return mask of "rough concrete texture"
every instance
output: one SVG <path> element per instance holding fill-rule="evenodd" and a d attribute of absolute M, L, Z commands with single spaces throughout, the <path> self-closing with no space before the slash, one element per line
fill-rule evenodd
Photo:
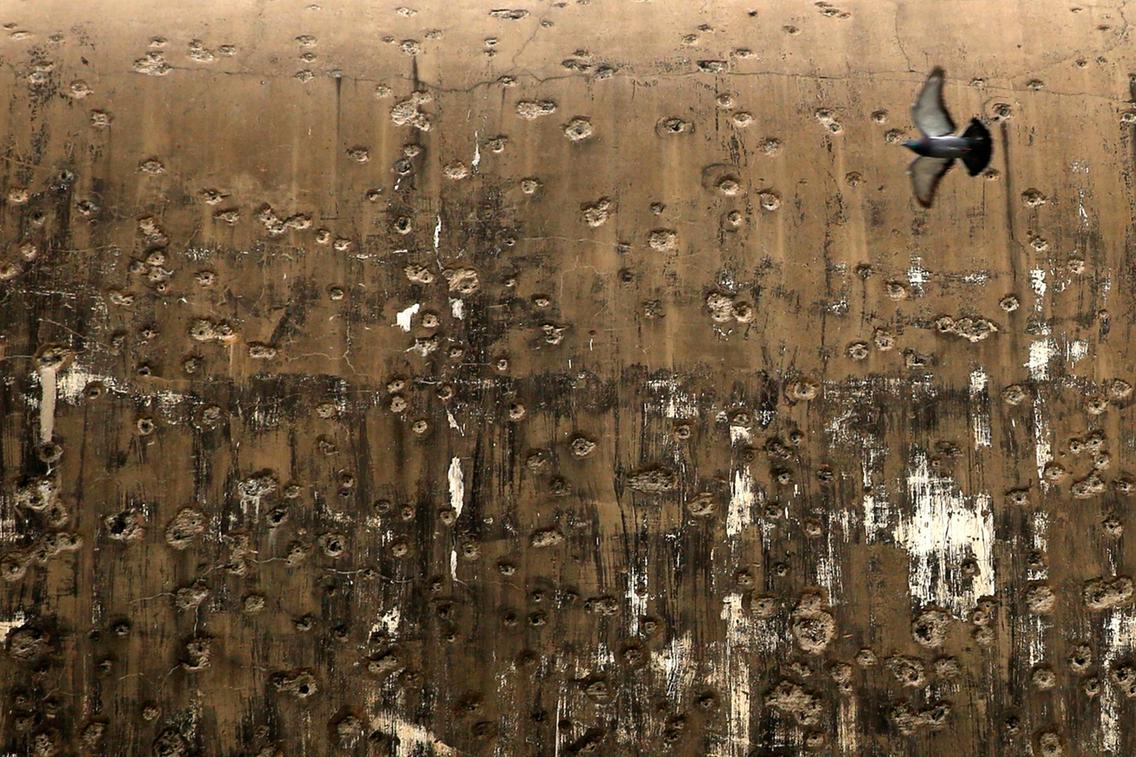
<path fill-rule="evenodd" d="M 1134 128 L 1132 35 L 1124 2 L 525 2 L 509 8 L 468 1 L 12 2 L 0 4 L 0 174 L 0 460 L 0 744 L 8 754 L 317 755 L 784 755 L 1133 755 L 1136 686 L 1133 513 Z M 915 205 L 906 174 L 911 100 L 934 64 L 947 69 L 946 101 L 959 125 L 978 114 L 994 134 L 994 161 L 981 177 L 949 172 L 930 210 Z"/>

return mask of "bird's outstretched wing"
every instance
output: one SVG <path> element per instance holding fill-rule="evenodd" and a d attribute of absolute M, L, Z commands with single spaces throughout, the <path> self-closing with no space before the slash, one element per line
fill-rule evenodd
<path fill-rule="evenodd" d="M 932 137 L 953 134 L 956 128 L 942 100 L 942 88 L 945 74 L 941 67 L 936 66 L 929 75 L 917 99 L 912 107 L 912 115 L 915 125 L 925 134 Z"/>
<path fill-rule="evenodd" d="M 936 188 L 941 178 L 949 169 L 953 163 L 953 159 L 922 156 L 912 161 L 908 168 L 908 173 L 911 177 L 913 190 L 917 200 L 921 206 L 926 208 L 931 206 Z"/>

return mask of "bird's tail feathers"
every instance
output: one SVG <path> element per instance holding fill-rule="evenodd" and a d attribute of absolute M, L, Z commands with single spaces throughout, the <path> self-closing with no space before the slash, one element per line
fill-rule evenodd
<path fill-rule="evenodd" d="M 971 176 L 975 176 L 985 169 L 990 160 L 992 151 L 992 142 L 990 134 L 987 128 L 979 119 L 975 118 L 970 123 L 962 136 L 972 141 L 972 148 L 961 157 Z"/>

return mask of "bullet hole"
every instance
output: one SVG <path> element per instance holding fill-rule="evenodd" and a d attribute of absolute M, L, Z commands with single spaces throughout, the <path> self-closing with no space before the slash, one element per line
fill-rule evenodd
<path fill-rule="evenodd" d="M 177 609 L 183 611 L 192 610 L 204 603 L 211 593 L 205 582 L 199 579 L 190 585 L 178 588 L 174 593 L 174 604 Z"/>
<path fill-rule="evenodd" d="M 37 456 L 40 461 L 46 463 L 51 464 L 59 461 L 63 454 L 63 446 L 53 441 L 48 441 L 37 445 Z"/>
<path fill-rule="evenodd" d="M 4 261 L 0 263 L 0 281 L 10 281 L 20 276 L 24 270 L 18 262 Z"/>
<path fill-rule="evenodd" d="M 838 134 L 842 132 L 842 126 L 835 116 L 832 110 L 825 108 L 815 110 L 814 114 L 815 118 L 831 133 Z"/>
<path fill-rule="evenodd" d="M 556 112 L 557 104 L 551 100 L 543 100 L 539 101 L 529 100 L 522 100 L 517 103 L 515 108 L 517 115 L 526 120 L 531 120 L 550 115 Z"/>
<path fill-rule="evenodd" d="M 145 516 L 137 510 L 124 510 L 105 517 L 103 521 L 108 537 L 113 540 L 127 542 L 140 540 L 145 532 Z"/>
<path fill-rule="evenodd" d="M 420 284 L 434 284 L 434 272 L 424 266 L 410 265 L 403 269 L 403 273 L 406 273 L 408 280 Z"/>
<path fill-rule="evenodd" d="M 885 286 L 887 296 L 893 300 L 905 300 L 908 296 L 908 291 L 907 287 L 904 283 L 897 281 L 888 281 Z"/>
<path fill-rule="evenodd" d="M 823 714 L 823 702 L 819 696 L 807 690 L 798 684 L 783 679 L 765 696 L 765 705 L 794 718 L 800 725 L 809 726 L 818 724 Z"/>
<path fill-rule="evenodd" d="M 1067 469 L 1059 463 L 1053 462 L 1049 462 L 1044 467 L 1042 473 L 1043 478 L 1051 483 L 1059 483 L 1068 477 L 1069 473 Z"/>
<path fill-rule="evenodd" d="M 183 667 L 190 671 L 199 671 L 210 667 L 212 654 L 212 639 L 208 637 L 197 637 L 186 642 L 184 649 L 185 657 L 182 662 Z"/>
<path fill-rule="evenodd" d="M 1035 689 L 1042 690 L 1051 690 L 1056 684 L 1056 677 L 1053 671 L 1046 666 L 1036 666 L 1031 673 L 1031 684 Z"/>
<path fill-rule="evenodd" d="M 768 212 L 776 211 L 781 205 L 781 198 L 776 192 L 770 191 L 764 191 L 759 194 L 759 199 L 762 209 Z"/>
<path fill-rule="evenodd" d="M 570 446 L 573 455 L 579 458 L 587 457 L 596 449 L 597 443 L 581 435 L 579 435 L 573 438 Z"/>
<path fill-rule="evenodd" d="M 346 550 L 346 540 L 343 534 L 332 532 L 319 535 L 317 542 L 319 547 L 327 557 L 333 558 L 337 558 L 343 555 Z"/>
<path fill-rule="evenodd" d="M 155 429 L 155 423 L 150 417 L 141 417 L 136 420 L 136 430 L 140 436 L 146 436 L 151 434 Z"/>
<path fill-rule="evenodd" d="M 626 483 L 629 488 L 636 491 L 649 494 L 656 494 L 674 490 L 677 486 L 677 473 L 669 468 L 653 467 L 635 472 L 627 476 Z"/>
<path fill-rule="evenodd" d="M 1004 402 L 1013 406 L 1020 405 L 1026 398 L 1025 388 L 1017 384 L 1013 384 L 1004 388 L 1001 395 Z"/>
<path fill-rule="evenodd" d="M 601 197 L 593 203 L 585 203 L 581 205 L 581 212 L 584 222 L 589 226 L 595 228 L 603 225 L 607 220 L 613 205 L 612 201 L 607 197 Z"/>
<path fill-rule="evenodd" d="M 504 576 L 513 576 L 516 572 L 516 566 L 511 562 L 502 560 L 497 563 L 498 572 Z"/>
<path fill-rule="evenodd" d="M 1061 737 L 1057 733 L 1050 731 L 1042 732 L 1038 737 L 1038 744 L 1039 754 L 1045 757 L 1057 757 L 1064 753 Z"/>
<path fill-rule="evenodd" d="M 857 653 L 855 660 L 856 664 L 862 668 L 872 667 L 878 664 L 878 659 L 875 653 L 870 648 L 861 648 Z"/>
<path fill-rule="evenodd" d="M 390 546 L 390 554 L 397 559 L 405 556 L 409 553 L 409 545 L 405 540 L 400 538 L 392 542 Z"/>
<path fill-rule="evenodd" d="M 418 435 L 424 434 L 429 428 L 428 422 L 424 419 L 416 419 L 411 425 L 412 432 Z"/>
<path fill-rule="evenodd" d="M 265 609 L 266 603 L 265 597 L 260 594 L 250 594 L 245 596 L 242 602 L 242 609 L 245 614 L 256 614 L 261 612 Z"/>
<path fill-rule="evenodd" d="M 307 670 L 298 670 L 289 672 L 276 672 L 271 677 L 271 682 L 277 690 L 298 700 L 306 700 L 318 693 L 318 685 L 313 674 Z"/>
<path fill-rule="evenodd" d="M 1086 643 L 1076 644 L 1068 658 L 1068 663 L 1071 670 L 1078 675 L 1082 675 L 1086 673 L 1091 669 L 1093 662 L 1093 655 L 1091 647 Z"/>
<path fill-rule="evenodd" d="M 852 360 L 859 361 L 866 359 L 869 355 L 869 350 L 867 342 L 857 341 L 849 344 L 846 350 L 847 354 Z"/>
<path fill-rule="evenodd" d="M 902 655 L 895 655 L 885 660 L 885 666 L 903 687 L 916 688 L 923 686 L 926 681 L 926 677 L 924 664 L 919 658 Z"/>
<path fill-rule="evenodd" d="M 745 128 L 751 126 L 755 119 L 751 113 L 744 111 L 739 111 L 732 116 L 732 121 L 735 126 L 739 128 Z"/>
<path fill-rule="evenodd" d="M 899 704 L 890 713 L 891 719 L 897 730 L 904 736 L 911 736 L 923 729 L 938 730 L 943 727 L 951 711 L 950 703 L 940 702 L 914 713 L 907 704 Z"/>
<path fill-rule="evenodd" d="M 206 524 L 205 516 L 197 510 L 190 508 L 182 508 L 166 527 L 165 534 L 166 543 L 173 548 L 180 551 L 189 547 L 197 537 L 204 532 Z"/>
<path fill-rule="evenodd" d="M 792 615 L 791 631 L 798 645 L 804 652 L 811 654 L 822 654 L 832 640 L 835 630 L 835 621 L 832 615 L 823 609 L 823 600 L 820 593 L 803 593 Z"/>
<path fill-rule="evenodd" d="M 1082 594 L 1086 606 L 1091 610 L 1100 611 L 1109 609 L 1127 604 L 1132 599 L 1134 588 L 1133 581 L 1125 576 L 1118 576 L 1111 578 L 1103 577 L 1089 580 L 1084 585 Z"/>
<path fill-rule="evenodd" d="M 535 548 L 545 548 L 554 546 L 560 544 L 564 539 L 563 534 L 555 527 L 535 530 L 530 539 L 530 545 Z"/>

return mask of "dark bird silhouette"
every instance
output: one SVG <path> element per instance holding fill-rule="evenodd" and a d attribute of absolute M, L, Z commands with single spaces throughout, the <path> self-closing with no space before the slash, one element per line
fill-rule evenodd
<path fill-rule="evenodd" d="M 921 206 L 930 207 L 938 183 L 957 158 L 961 158 L 972 177 L 983 171 L 991 159 L 992 145 L 990 133 L 980 120 L 974 117 L 962 135 L 955 135 L 956 127 L 947 110 L 942 98 L 944 70 L 937 65 L 931 72 L 912 108 L 912 118 L 921 133 L 920 139 L 906 140 L 903 145 L 919 155 L 908 167 L 915 196 Z"/>

